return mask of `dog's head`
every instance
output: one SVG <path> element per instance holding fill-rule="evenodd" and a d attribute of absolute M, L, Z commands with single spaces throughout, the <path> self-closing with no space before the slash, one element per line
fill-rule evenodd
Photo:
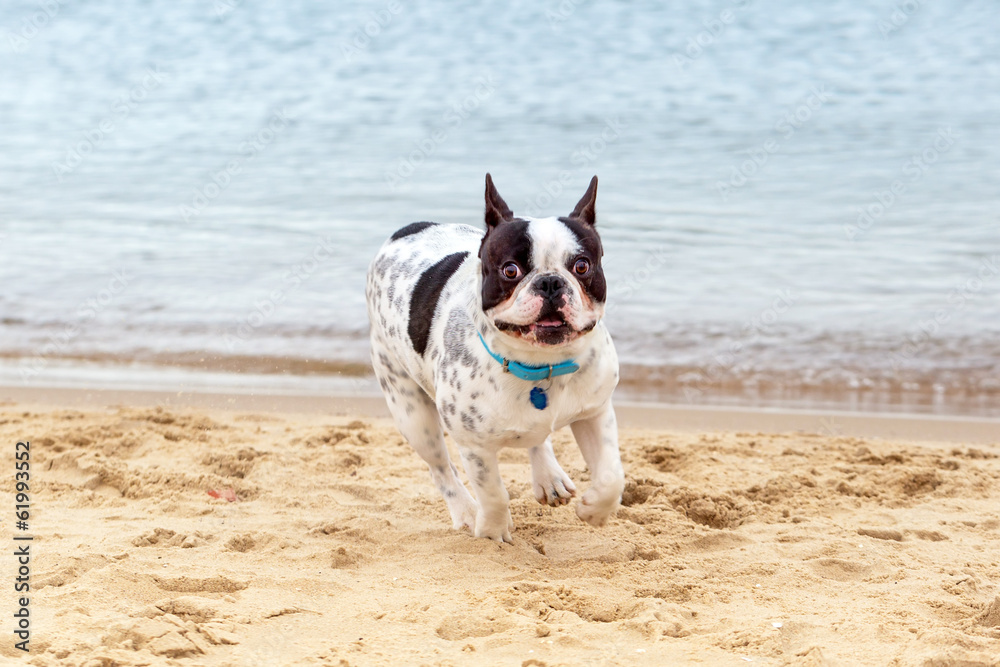
<path fill-rule="evenodd" d="M 486 174 L 485 211 L 486 233 L 479 251 L 482 267 L 482 306 L 486 315 L 500 331 L 533 346 L 546 347 L 562 345 L 578 338 L 594 328 L 603 315 L 606 296 L 606 284 L 601 263 L 603 252 L 601 241 L 595 227 L 596 175 L 570 216 L 558 218 L 516 218 L 494 187 L 491 176 Z"/>

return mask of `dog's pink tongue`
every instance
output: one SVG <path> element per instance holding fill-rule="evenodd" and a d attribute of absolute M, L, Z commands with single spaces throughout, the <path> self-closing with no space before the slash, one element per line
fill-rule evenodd
<path fill-rule="evenodd" d="M 560 326 L 564 323 L 562 321 L 553 319 L 546 320 L 539 320 L 536 325 L 543 326 L 553 327 L 556 326 Z"/>

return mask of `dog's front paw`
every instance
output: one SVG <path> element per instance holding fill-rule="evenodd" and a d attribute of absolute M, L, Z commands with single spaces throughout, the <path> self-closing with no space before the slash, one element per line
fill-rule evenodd
<path fill-rule="evenodd" d="M 582 497 L 576 508 L 576 513 L 580 519 L 595 527 L 603 526 L 620 505 L 621 494 L 609 493 L 602 494 L 598 489 L 590 488 Z"/>
<path fill-rule="evenodd" d="M 533 467 L 532 483 L 534 495 L 537 501 L 542 504 L 554 507 L 567 504 L 576 494 L 576 488 L 569 476 L 556 464 L 554 467 Z"/>
<path fill-rule="evenodd" d="M 465 498 L 461 498 L 454 500 L 448 498 L 448 507 L 453 523 L 453 529 L 460 530 L 467 528 L 474 531 L 477 523 L 478 505 L 467 493 Z"/>
<path fill-rule="evenodd" d="M 512 543 L 511 532 L 513 528 L 513 523 L 508 509 L 505 514 L 497 517 L 489 518 L 481 509 L 476 516 L 476 524 L 474 533 L 476 537 L 484 537 L 492 540 L 498 543 Z"/>

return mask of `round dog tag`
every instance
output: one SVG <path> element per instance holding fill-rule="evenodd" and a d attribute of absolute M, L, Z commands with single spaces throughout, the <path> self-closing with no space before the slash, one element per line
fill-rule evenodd
<path fill-rule="evenodd" d="M 543 410 L 547 407 L 547 396 L 544 390 L 539 387 L 536 387 L 531 390 L 529 398 L 531 403 L 536 409 Z"/>

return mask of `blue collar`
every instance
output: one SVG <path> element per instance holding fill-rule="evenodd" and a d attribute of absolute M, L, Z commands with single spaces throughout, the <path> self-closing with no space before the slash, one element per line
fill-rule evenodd
<path fill-rule="evenodd" d="M 580 367 L 572 359 L 555 365 L 531 366 L 507 359 L 493 352 L 488 346 L 481 333 L 477 332 L 482 343 L 487 352 L 499 363 L 503 366 L 504 371 L 509 373 L 520 379 L 534 382 L 576 372 Z"/>

